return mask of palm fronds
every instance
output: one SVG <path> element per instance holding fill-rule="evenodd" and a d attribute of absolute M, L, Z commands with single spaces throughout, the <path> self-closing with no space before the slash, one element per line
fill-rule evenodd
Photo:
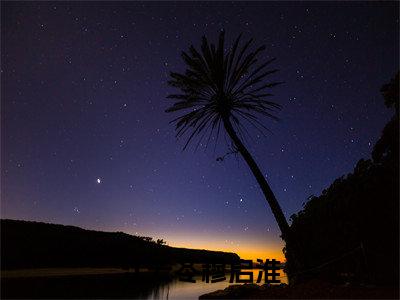
<path fill-rule="evenodd" d="M 219 135 L 222 119 L 227 118 L 232 120 L 238 132 L 243 138 L 248 135 L 246 127 L 241 120 L 245 120 L 263 134 L 267 128 L 258 120 L 258 116 L 265 116 L 273 119 L 277 119 L 273 112 L 280 109 L 280 105 L 266 99 L 273 95 L 267 90 L 283 82 L 265 82 L 266 78 L 277 71 L 277 69 L 266 69 L 276 59 L 271 59 L 260 64 L 257 58 L 265 49 L 265 45 L 250 51 L 253 40 L 249 40 L 241 47 L 241 35 L 239 35 L 230 49 L 226 52 L 224 47 L 225 35 L 223 31 L 219 35 L 218 45 L 210 44 L 206 37 L 202 36 L 202 43 L 199 51 L 192 44 L 187 52 L 182 51 L 182 58 L 187 66 L 184 74 L 171 72 L 168 84 L 180 90 L 180 94 L 171 94 L 166 98 L 173 99 L 174 103 L 166 112 L 176 112 L 180 111 L 184 113 L 171 121 L 176 124 L 177 138 L 188 133 L 188 138 L 184 147 L 184 150 L 195 137 L 199 137 L 196 149 L 208 133 L 207 144 L 215 131 Z"/>

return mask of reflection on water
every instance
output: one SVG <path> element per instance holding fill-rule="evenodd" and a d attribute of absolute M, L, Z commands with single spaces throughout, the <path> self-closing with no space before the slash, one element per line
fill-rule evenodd
<path fill-rule="evenodd" d="M 229 286 L 230 273 L 226 274 L 226 280 L 215 283 L 207 283 L 202 281 L 201 275 L 194 277 L 196 283 L 184 282 L 173 278 L 167 273 L 162 273 L 142 272 L 138 273 L 128 272 L 123 272 L 119 273 L 72 275 L 70 274 L 62 276 L 33 276 L 30 274 L 18 277 L 17 276 L 1 277 L 1 298 L 26 299 L 54 299 L 58 298 L 71 299 L 85 299 L 89 298 L 118 299 L 197 299 L 200 295 L 222 289 L 224 289 Z M 256 281 L 260 270 L 256 269 L 252 271 L 254 281 Z M 287 283 L 287 278 L 284 276 L 278 278 L 283 283 Z M 263 277 L 260 284 L 264 284 L 264 277 Z M 247 279 L 246 275 L 240 278 Z M 283 271 L 278 271 L 283 275 Z M 251 270 L 242 270 L 247 272 Z"/>
<path fill-rule="evenodd" d="M 215 291 L 224 289 L 230 285 L 237 284 L 237 283 L 229 284 L 229 278 L 230 274 L 226 274 L 226 280 L 224 281 L 213 283 L 207 283 L 202 281 L 201 275 L 194 277 L 197 282 L 193 283 L 180 281 L 176 279 L 169 283 L 161 287 L 159 287 L 146 299 L 197 299 L 200 295 Z M 281 271 L 279 271 L 281 276 L 277 278 L 283 283 L 287 283 L 287 278 L 281 269 Z M 247 272 L 252 271 L 253 273 L 254 282 L 255 284 L 260 270 L 256 270 L 242 270 Z M 265 273 L 263 271 L 263 276 L 260 285 L 265 284 L 264 277 Z M 240 278 L 249 278 L 244 276 Z"/>

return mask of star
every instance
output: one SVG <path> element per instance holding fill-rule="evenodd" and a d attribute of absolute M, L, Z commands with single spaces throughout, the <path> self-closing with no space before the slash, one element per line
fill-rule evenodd
<path fill-rule="evenodd" d="M 102 182 L 101 179 L 102 178 L 97 178 L 96 182 L 98 183 L 96 184 L 100 184 Z"/>

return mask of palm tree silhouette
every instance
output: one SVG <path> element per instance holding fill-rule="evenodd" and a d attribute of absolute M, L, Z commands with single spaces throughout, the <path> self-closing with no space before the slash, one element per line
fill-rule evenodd
<path fill-rule="evenodd" d="M 184 114 L 171 121 L 176 124 L 177 137 L 180 137 L 191 131 L 184 147 L 185 150 L 194 137 L 199 137 L 196 149 L 208 132 L 207 144 L 215 131 L 217 140 L 222 124 L 231 140 L 236 152 L 240 153 L 249 166 L 261 188 L 282 233 L 282 239 L 286 240 L 289 233 L 289 226 L 280 206 L 274 194 L 251 154 L 242 141 L 248 132 L 241 120 L 247 122 L 263 133 L 267 128 L 258 120 L 257 115 L 277 119 L 273 114 L 281 105 L 265 99 L 273 95 L 265 91 L 283 82 L 264 82 L 267 76 L 276 72 L 276 69 L 265 70 L 274 59 L 258 64 L 257 56 L 266 49 L 264 45 L 257 48 L 253 51 L 248 51 L 253 39 L 240 46 L 241 35 L 239 35 L 229 51 L 224 50 L 224 31 L 220 32 L 217 49 L 214 44 L 210 44 L 204 35 L 202 39 L 201 51 L 197 51 L 193 45 L 189 47 L 189 53 L 182 52 L 182 56 L 187 68 L 184 74 L 170 72 L 171 80 L 167 82 L 172 86 L 181 90 L 181 94 L 172 94 L 167 97 L 176 101 L 166 112 L 184 111 Z"/>

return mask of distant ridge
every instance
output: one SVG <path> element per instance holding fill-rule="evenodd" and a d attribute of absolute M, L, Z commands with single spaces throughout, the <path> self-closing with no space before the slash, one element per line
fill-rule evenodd
<path fill-rule="evenodd" d="M 240 259 L 238 255 L 233 253 L 172 247 L 156 243 L 152 238 L 135 236 L 120 232 L 109 232 L 89 230 L 74 226 L 19 220 L 1 219 L 1 269 L 45 268 L 54 267 L 120 267 L 125 268 L 154 267 L 179 263 L 207 263 L 230 263 Z"/>

